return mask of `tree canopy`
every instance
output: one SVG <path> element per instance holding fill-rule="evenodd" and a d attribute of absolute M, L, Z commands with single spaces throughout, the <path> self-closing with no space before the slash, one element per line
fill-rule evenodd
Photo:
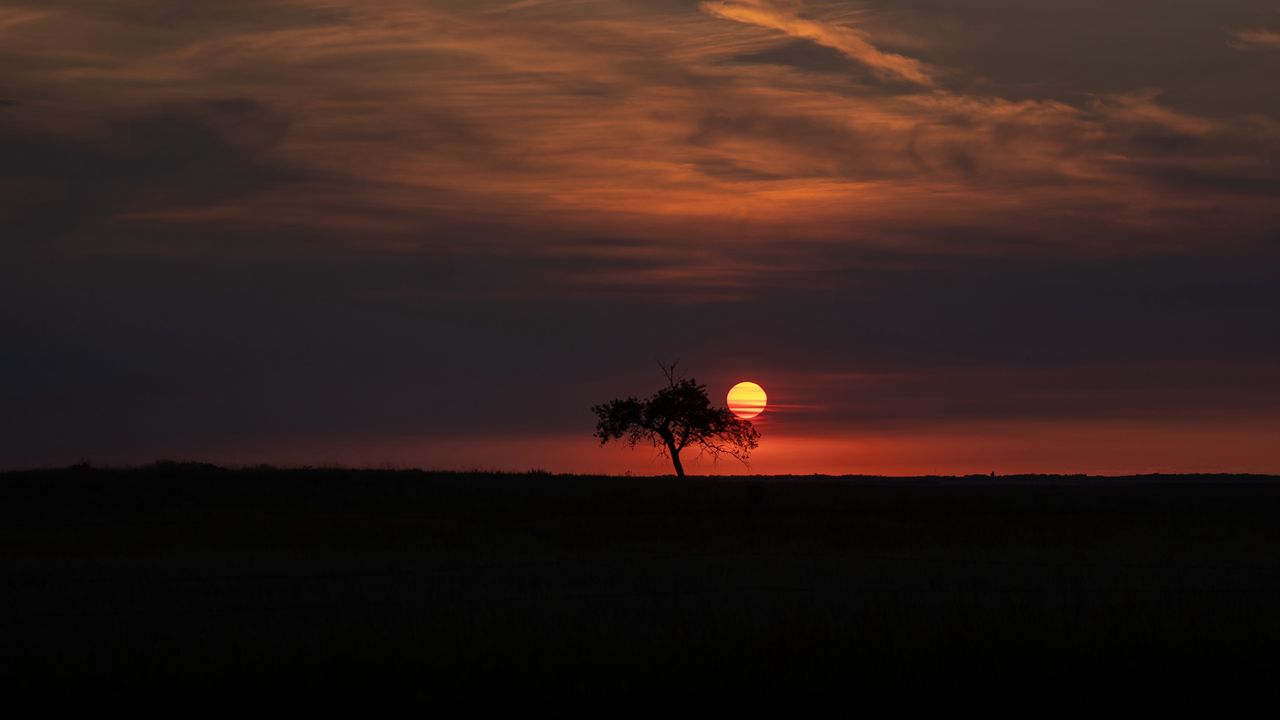
<path fill-rule="evenodd" d="M 713 406 L 708 396 L 706 387 L 692 378 L 677 377 L 674 364 L 662 368 L 669 384 L 644 400 L 633 397 L 612 400 L 592 408 L 598 420 L 594 435 L 604 444 L 617 440 L 625 442 L 632 447 L 647 441 L 670 458 L 678 477 L 685 476 L 679 453 L 691 447 L 717 458 L 722 455 L 728 455 L 746 464 L 751 451 L 758 447 L 759 433 L 750 422 L 739 418 L 726 408 Z"/>

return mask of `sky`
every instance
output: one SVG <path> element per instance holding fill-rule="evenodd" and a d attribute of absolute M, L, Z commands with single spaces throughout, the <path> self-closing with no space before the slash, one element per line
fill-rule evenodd
<path fill-rule="evenodd" d="M 889 2 L 634 0 L 6 0 L 0 11 L 0 467 L 183 460 L 654 474 L 670 470 L 650 448 L 598 447 L 590 406 L 617 396 L 650 394 L 665 382 L 657 363 L 676 361 L 720 402 L 736 381 L 758 381 L 771 398 L 751 465 L 687 457 L 690 473 L 1280 472 L 1280 8 L 1266 0 L 896 0 Z"/>

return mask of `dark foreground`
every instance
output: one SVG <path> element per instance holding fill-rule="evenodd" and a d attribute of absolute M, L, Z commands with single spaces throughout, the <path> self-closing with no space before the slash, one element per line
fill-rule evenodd
<path fill-rule="evenodd" d="M 1185 697 L 1229 701 L 1271 692 L 1280 663 L 1280 480 L 1254 477 L 917 479 L 654 479 L 325 470 L 228 470 L 196 465 L 162 465 L 138 470 L 73 469 L 0 474 L 0 671 L 8 688 L 199 692 L 204 696 L 263 690 L 319 697 L 331 692 L 471 696 L 475 702 L 552 695 L 573 700 L 643 701 L 688 692 L 737 706 L 786 696 L 797 702 L 823 694 L 854 705 L 875 700 L 904 707 L 959 698 L 1030 702 L 1032 715 L 1099 701 L 1177 704 Z"/>

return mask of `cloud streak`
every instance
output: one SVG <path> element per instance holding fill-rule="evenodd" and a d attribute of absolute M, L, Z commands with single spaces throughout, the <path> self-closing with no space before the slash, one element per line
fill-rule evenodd
<path fill-rule="evenodd" d="M 742 23 L 780 31 L 791 37 L 807 40 L 835 50 L 881 74 L 926 87 L 935 84 L 923 62 L 906 56 L 882 51 L 873 45 L 867 32 L 838 24 L 806 19 L 766 1 L 758 0 L 740 0 L 736 2 L 703 2 L 700 7 L 709 14 Z"/>
<path fill-rule="evenodd" d="M 1250 30 L 1241 30 L 1233 32 L 1227 42 L 1229 46 L 1236 49 L 1250 51 L 1273 50 L 1280 50 L 1280 31 L 1260 29 L 1252 29 Z"/>

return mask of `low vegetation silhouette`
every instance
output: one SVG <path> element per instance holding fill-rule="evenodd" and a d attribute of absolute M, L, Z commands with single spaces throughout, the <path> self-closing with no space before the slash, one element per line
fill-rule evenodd
<path fill-rule="evenodd" d="M 759 433 L 749 421 L 736 417 L 729 409 L 712 405 L 705 386 L 693 379 L 680 377 L 676 371 L 676 363 L 661 366 L 668 384 L 643 401 L 633 397 L 612 400 L 592 408 L 597 417 L 595 435 L 603 445 L 611 441 L 623 441 L 632 447 L 645 442 L 650 443 L 671 460 L 677 476 L 683 478 L 685 474 L 680 453 L 690 447 L 716 458 L 726 454 L 747 465 L 750 452 L 758 447 Z"/>

